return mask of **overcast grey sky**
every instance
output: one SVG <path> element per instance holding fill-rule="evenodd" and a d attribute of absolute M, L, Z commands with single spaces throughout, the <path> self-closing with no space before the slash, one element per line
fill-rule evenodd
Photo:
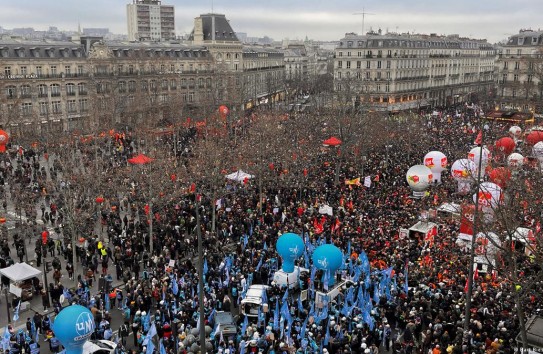
<path fill-rule="evenodd" d="M 522 28 L 543 29 L 543 0 L 383 0 L 379 1 L 339 0 L 213 0 L 214 12 L 226 14 L 236 32 L 246 32 L 250 36 L 269 36 L 277 40 L 285 38 L 298 39 L 308 38 L 323 40 L 338 40 L 347 32 L 361 32 L 362 17 L 352 14 L 364 10 L 373 15 L 366 15 L 365 30 L 381 28 L 385 30 L 404 32 L 455 34 L 477 38 L 486 38 L 491 42 L 501 41 Z M 30 27 L 40 31 L 54 25 L 62 30 L 76 30 L 79 21 L 82 27 L 108 27 L 112 33 L 126 34 L 126 4 L 133 0 L 2 0 L 0 4 L 0 26 L 5 28 Z M 174 5 L 176 13 L 176 30 L 179 35 L 190 32 L 193 26 L 193 19 L 202 13 L 212 12 L 212 0 L 163 0 L 164 4 Z"/>

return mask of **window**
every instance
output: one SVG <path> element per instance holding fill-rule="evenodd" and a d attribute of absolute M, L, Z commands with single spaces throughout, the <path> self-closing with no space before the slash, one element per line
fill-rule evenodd
<path fill-rule="evenodd" d="M 171 79 L 170 82 L 170 90 L 176 90 L 177 86 L 177 83 L 175 79 Z"/>
<path fill-rule="evenodd" d="M 371 62 L 370 61 L 366 61 L 366 69 L 370 69 L 371 67 Z"/>
<path fill-rule="evenodd" d="M 47 97 L 48 95 L 48 89 L 47 85 L 43 84 L 39 84 L 41 85 L 38 85 L 38 97 Z"/>
<path fill-rule="evenodd" d="M 51 97 L 59 97 L 61 94 L 60 89 L 60 85 L 58 84 L 53 84 L 50 86 L 51 90 Z"/>
<path fill-rule="evenodd" d="M 377 61 L 377 68 L 380 69 L 381 69 L 382 62 L 381 61 Z"/>
<path fill-rule="evenodd" d="M 342 72 L 338 72 L 337 74 L 337 78 L 340 79 L 342 78 Z"/>
<path fill-rule="evenodd" d="M 122 81 L 120 81 L 118 85 L 118 92 L 121 93 L 125 93 L 126 91 L 126 82 Z"/>
<path fill-rule="evenodd" d="M 85 83 L 78 83 L 77 88 L 78 86 L 78 94 L 81 95 L 86 95 L 87 93 L 87 91 Z"/>
<path fill-rule="evenodd" d="M 338 61 L 338 68 L 342 68 L 343 66 L 343 62 L 342 61 Z"/>
<path fill-rule="evenodd" d="M 389 69 L 391 68 L 391 61 L 388 60 L 386 63 L 386 68 Z"/>
<path fill-rule="evenodd" d="M 4 67 L 4 75 L 6 76 L 10 76 L 11 74 L 11 67 L 7 66 L 9 67 Z"/>
<path fill-rule="evenodd" d="M 362 52 L 357 52 L 357 56 L 360 57 L 362 56 Z"/>
<path fill-rule="evenodd" d="M 80 99 L 79 102 L 79 108 L 80 112 L 87 112 L 88 108 L 87 99 Z"/>
<path fill-rule="evenodd" d="M 369 79 L 367 80 L 371 79 L 371 76 L 370 72 L 366 72 L 366 79 Z"/>
<path fill-rule="evenodd" d="M 351 63 L 352 62 L 348 61 L 346 63 L 346 68 L 349 69 L 351 68 Z"/>
<path fill-rule="evenodd" d="M 357 61 L 357 66 L 356 67 L 357 69 L 361 69 L 361 61 Z"/>
<path fill-rule="evenodd" d="M 390 92 L 390 85 L 388 84 L 386 84 L 385 88 L 385 92 Z"/>
<path fill-rule="evenodd" d="M 82 65 L 78 65 L 77 70 L 77 74 L 79 75 L 83 75 L 84 73 L 83 67 Z"/>
<path fill-rule="evenodd" d="M 54 66 L 50 66 L 50 74 L 54 76 L 55 75 L 57 75 L 57 67 L 53 65 Z"/>
<path fill-rule="evenodd" d="M 502 82 L 504 83 L 508 81 L 507 80 L 508 75 L 507 74 L 503 74 L 502 78 Z"/>
<path fill-rule="evenodd" d="M 519 70 L 520 66 L 519 62 L 515 62 L 515 67 L 514 68 L 515 70 Z"/>
<path fill-rule="evenodd" d="M 38 76 L 38 77 L 42 75 L 43 73 L 43 71 L 42 66 L 36 66 L 36 73 Z"/>
<path fill-rule="evenodd" d="M 64 69 L 64 74 L 67 76 L 71 76 L 71 66 L 65 66 Z"/>
<path fill-rule="evenodd" d="M 48 113 L 48 107 L 49 107 L 47 102 L 39 102 L 39 111 L 40 115 L 47 115 Z"/>
<path fill-rule="evenodd" d="M 522 49 L 517 49 L 517 56 L 521 56 L 522 54 Z"/>
<path fill-rule="evenodd" d="M 30 98 L 31 96 L 31 87 L 28 85 L 22 85 L 21 88 L 21 97 L 24 98 Z"/>
<path fill-rule="evenodd" d="M 130 74 L 134 74 L 134 65 L 129 65 L 128 69 L 128 73 Z"/>
<path fill-rule="evenodd" d="M 77 112 L 76 105 L 76 101 L 74 100 L 68 100 L 67 103 L 67 112 L 70 113 L 75 113 Z"/>
<path fill-rule="evenodd" d="M 21 75 L 27 75 L 27 68 L 26 66 L 22 66 L 20 67 Z"/>
<path fill-rule="evenodd" d="M 17 90 L 15 86 L 8 86 L 6 89 L 6 95 L 8 99 L 16 98 L 17 96 Z"/>
<path fill-rule="evenodd" d="M 347 52 L 347 56 L 350 57 L 351 56 L 351 52 Z"/>
<path fill-rule="evenodd" d="M 123 74 L 123 65 L 121 64 L 117 66 L 117 71 L 119 75 Z"/>
<path fill-rule="evenodd" d="M 508 62 L 506 61 L 504 61 L 504 64 L 503 69 L 507 69 L 508 67 Z"/>
<path fill-rule="evenodd" d="M 519 76 L 520 75 L 516 74 L 514 76 L 514 82 L 518 82 L 519 78 Z"/>
<path fill-rule="evenodd" d="M 57 114 L 63 113 L 62 112 L 61 105 L 61 101 L 53 101 L 52 104 L 52 113 Z"/>
<path fill-rule="evenodd" d="M 23 103 L 22 106 L 22 113 L 24 116 L 28 116 L 32 114 L 32 103 Z"/>
<path fill-rule="evenodd" d="M 169 83 L 167 79 L 163 79 L 161 83 L 161 86 L 162 90 L 168 90 Z"/>
<path fill-rule="evenodd" d="M 128 82 L 128 91 L 132 93 L 135 92 L 136 92 L 136 81 L 132 80 Z"/>
<path fill-rule="evenodd" d="M 340 51 L 338 54 L 339 57 L 342 57 L 343 56 L 343 52 Z"/>
<path fill-rule="evenodd" d="M 141 81 L 141 89 L 143 92 L 147 92 L 148 90 L 148 83 L 145 79 L 144 81 Z"/>
<path fill-rule="evenodd" d="M 362 75 L 361 76 L 361 72 L 357 72 L 356 74 L 356 78 L 359 79 L 361 79 Z"/>
<path fill-rule="evenodd" d="M 75 84 L 71 83 L 67 83 L 69 84 L 66 84 L 66 94 L 69 96 L 75 96 L 76 93 Z"/>

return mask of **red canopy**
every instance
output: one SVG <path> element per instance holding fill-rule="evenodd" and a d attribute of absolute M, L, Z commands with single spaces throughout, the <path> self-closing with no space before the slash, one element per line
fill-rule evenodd
<path fill-rule="evenodd" d="M 331 146 L 337 146 L 341 144 L 342 143 L 339 139 L 335 137 L 331 137 L 323 142 L 324 145 Z"/>
<path fill-rule="evenodd" d="M 142 165 L 143 164 L 147 164 L 153 161 L 154 160 L 148 157 L 143 154 L 140 154 L 130 159 L 128 159 L 128 162 L 132 164 Z"/>

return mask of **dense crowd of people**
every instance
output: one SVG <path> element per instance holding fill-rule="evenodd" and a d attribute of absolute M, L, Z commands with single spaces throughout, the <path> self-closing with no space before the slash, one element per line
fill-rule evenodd
<path fill-rule="evenodd" d="M 518 346 L 515 340 L 520 328 L 517 306 L 523 306 L 525 316 L 534 315 L 541 305 L 541 284 L 537 284 L 517 303 L 514 284 L 501 271 L 480 275 L 475 279 L 468 333 L 464 331 L 469 255 L 456 246 L 460 222 L 455 218 L 435 216 L 437 235 L 430 244 L 424 236 L 417 238 L 401 237 L 399 231 L 418 222 L 421 212 L 444 202 L 462 202 L 470 198 L 456 193 L 456 183 L 445 173 L 442 184 L 432 185 L 423 200 L 412 199 L 404 174 L 410 166 L 420 163 L 425 152 L 439 149 L 452 161 L 466 156 L 479 130 L 478 110 L 456 107 L 416 118 L 418 133 L 417 140 L 401 143 L 400 134 L 390 137 L 392 146 L 370 149 L 363 173 L 371 178 L 371 186 L 337 184 L 335 154 L 326 151 L 315 154 L 303 189 L 295 190 L 279 186 L 266 188 L 262 201 L 255 185 L 243 184 L 217 202 L 188 193 L 185 197 L 160 209 L 153 218 L 153 236 L 149 237 L 148 213 L 141 195 L 110 195 L 99 214 L 89 215 L 88 235 L 74 252 L 84 272 L 77 274 L 78 289 L 64 289 L 60 273 L 61 261 L 54 265 L 58 272 L 50 289 L 51 305 L 42 284 L 36 285 L 43 296 L 43 308 L 61 309 L 61 296 L 90 308 L 95 317 L 96 329 L 94 338 L 118 340 L 117 352 L 149 353 L 153 351 L 180 354 L 197 352 L 199 317 L 198 279 L 204 277 L 205 322 L 208 327 L 209 353 L 352 353 L 377 354 L 381 351 L 406 354 L 513 353 Z M 23 193 L 16 186 L 37 184 L 38 194 L 31 202 L 40 206 L 42 212 L 37 217 L 67 236 L 55 242 L 39 236 L 35 243 L 38 267 L 42 252 L 63 259 L 70 278 L 74 276 L 69 231 L 60 228 L 65 218 L 63 193 L 69 187 L 63 179 L 61 165 L 52 164 L 47 172 L 38 153 L 17 155 L 2 162 L 1 174 L 12 194 Z M 300 278 L 301 286 L 312 294 L 325 286 L 313 270 L 310 254 L 320 243 L 334 244 L 346 254 L 344 268 L 338 276 L 351 281 L 338 297 L 322 308 L 316 308 L 313 296 L 300 302 L 295 291 L 289 292 L 272 282 L 273 275 L 282 263 L 274 247 L 278 238 L 287 231 L 303 236 L 309 254 L 299 260 L 299 265 L 308 267 L 313 274 Z M 266 294 L 268 307 L 253 320 L 239 314 L 236 335 L 226 335 L 214 324 L 217 311 L 239 311 L 239 303 L 252 284 L 271 285 Z M 134 144 L 122 135 L 109 141 L 111 168 L 122 166 L 135 150 Z M 483 129 L 488 146 L 507 133 L 507 124 L 486 124 Z M 196 261 L 198 214 L 199 212 L 205 259 L 204 274 L 199 274 Z M 339 181 L 360 177 L 360 166 L 347 159 L 342 162 Z M 28 343 L 34 340 L 37 333 L 48 333 L 41 317 L 36 315 L 28 326 Z M 524 211 L 522 226 L 534 227 L 538 210 L 535 206 Z M 539 271 L 533 259 L 519 255 L 519 266 L 526 271 Z M 124 324 L 119 328 L 111 328 L 111 311 L 122 311 Z M 371 267 L 362 277 L 355 275 L 367 258 Z M 333 207 L 333 216 L 318 213 L 322 204 Z M 94 203 L 93 198 L 78 201 L 82 210 Z M 112 288 L 112 278 L 123 281 L 124 288 Z M 94 281 L 100 282 L 98 295 L 90 293 Z M 103 226 L 103 232 L 93 232 L 97 221 Z M 210 210 L 217 207 L 216 220 L 212 220 Z M 93 148 L 80 154 L 98 154 Z M 13 332 L 12 344 L 20 346 Z M 212 230 L 212 222 L 217 224 L 217 233 Z M 9 246 L 1 248 L 9 256 Z"/>

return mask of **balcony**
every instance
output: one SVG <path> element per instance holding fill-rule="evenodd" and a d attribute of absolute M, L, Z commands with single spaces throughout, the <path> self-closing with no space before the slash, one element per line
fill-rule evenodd
<path fill-rule="evenodd" d="M 70 91 L 66 92 L 67 96 L 76 96 L 76 92 L 74 91 Z"/>
<path fill-rule="evenodd" d="M 60 97 L 61 95 L 61 93 L 59 92 L 51 92 L 51 97 Z"/>

